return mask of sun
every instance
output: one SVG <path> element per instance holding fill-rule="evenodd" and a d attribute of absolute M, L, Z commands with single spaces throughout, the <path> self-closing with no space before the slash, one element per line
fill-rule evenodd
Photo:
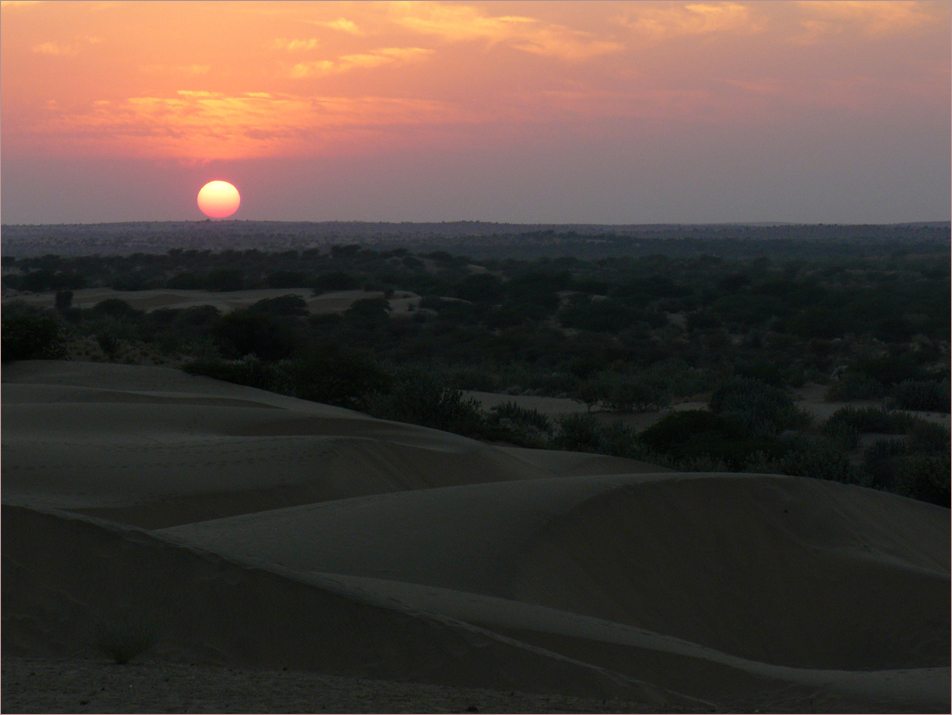
<path fill-rule="evenodd" d="M 226 218 L 235 213 L 240 204 L 240 195 L 235 186 L 228 182 L 219 180 L 215 180 L 205 184 L 198 193 L 197 202 L 202 212 L 211 218 Z"/>

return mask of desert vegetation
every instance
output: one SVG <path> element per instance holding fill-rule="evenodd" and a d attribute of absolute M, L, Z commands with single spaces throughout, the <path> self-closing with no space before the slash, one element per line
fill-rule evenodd
<path fill-rule="evenodd" d="M 700 240 L 655 253 L 583 260 L 572 256 L 524 258 L 494 256 L 478 259 L 442 251 L 376 250 L 355 244 L 278 252 L 173 250 L 158 255 L 4 258 L 3 359 L 69 358 L 178 365 L 191 372 L 492 441 L 629 457 L 680 469 L 774 472 L 859 484 L 949 506 L 949 431 L 909 412 L 949 412 L 949 249 L 884 242 L 851 251 L 817 242 L 782 255 L 749 242 L 715 256 L 725 239 Z M 226 312 L 210 305 L 142 310 L 114 296 L 87 308 L 72 305 L 75 290 L 106 287 L 121 291 L 201 290 L 216 293 L 267 288 L 295 290 Z M 572 398 L 586 413 L 553 419 L 512 402 L 484 411 L 464 390 Z M 857 403 L 822 421 L 796 407 L 792 394 L 806 384 L 823 385 L 830 401 Z M 659 410 L 689 400 L 705 408 L 674 411 L 640 433 L 621 419 L 627 413 Z M 345 310 L 313 314 L 305 297 L 341 291 L 361 291 Z M 51 307 L 39 307 L 28 300 L 48 293 Z"/>

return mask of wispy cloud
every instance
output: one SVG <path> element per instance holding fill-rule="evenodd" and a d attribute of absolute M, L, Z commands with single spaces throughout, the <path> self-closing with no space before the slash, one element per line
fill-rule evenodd
<path fill-rule="evenodd" d="M 483 41 L 491 45 L 506 43 L 516 49 L 534 54 L 557 57 L 570 60 L 579 60 L 622 50 L 623 46 L 614 40 L 600 39 L 590 33 L 554 24 L 545 24 L 534 18 L 514 15 L 489 16 L 479 7 L 433 2 L 401 2 L 390 5 L 392 18 L 398 25 L 417 32 L 436 36 L 447 42 Z"/>
<path fill-rule="evenodd" d="M 420 60 L 432 54 L 434 50 L 423 48 L 401 48 L 396 47 L 376 49 L 366 53 L 357 53 L 342 56 L 334 60 L 321 60 L 298 63 L 291 69 L 291 77 L 297 79 L 340 73 L 359 68 L 367 69 L 395 63 L 406 63 Z"/>
<path fill-rule="evenodd" d="M 514 16 L 487 17 L 479 8 L 463 5 L 451 5 L 438 2 L 398 2 L 390 5 L 392 17 L 396 23 L 406 28 L 419 32 L 438 36 L 447 41 L 461 41 L 484 40 L 494 44 L 516 37 L 526 26 L 535 24 L 536 20 L 528 17 Z"/>
<path fill-rule="evenodd" d="M 753 16 L 748 6 L 735 2 L 701 2 L 693 3 L 671 2 L 638 2 L 626 4 L 624 13 L 617 17 L 616 21 L 644 39 L 659 41 L 677 37 L 723 34 L 748 34 L 758 32 L 764 29 L 763 23 Z"/>
<path fill-rule="evenodd" d="M 98 37 L 87 37 L 69 42 L 57 41 L 49 41 L 37 44 L 32 47 L 33 53 L 43 54 L 52 56 L 71 57 L 78 55 L 83 48 L 89 45 L 99 44 L 102 40 Z"/>
<path fill-rule="evenodd" d="M 54 41 L 50 41 L 36 45 L 31 49 L 36 53 L 57 56 L 75 56 L 79 51 L 78 45 L 71 43 L 63 43 Z"/>
<path fill-rule="evenodd" d="M 301 39 L 295 39 L 277 38 L 269 45 L 273 49 L 286 50 L 291 52 L 315 49 L 319 44 L 317 38 Z"/>
<path fill-rule="evenodd" d="M 568 30 L 563 27 L 551 26 L 529 34 L 523 38 L 513 41 L 512 46 L 517 49 L 539 55 L 557 57 L 569 60 L 582 60 L 601 55 L 619 52 L 625 48 L 621 43 L 611 40 L 599 40 L 586 33 Z"/>
<path fill-rule="evenodd" d="M 793 37 L 794 41 L 804 44 L 812 44 L 837 36 L 858 34 L 862 36 L 873 38 L 901 33 L 935 24 L 937 19 L 923 3 L 911 1 L 860 2 L 852 0 L 812 0 L 808 2 L 798 1 L 797 8 L 804 17 L 800 22 L 801 32 Z M 949 30 L 946 23 L 945 31 Z"/>
<path fill-rule="evenodd" d="M 203 64 L 181 65 L 170 66 L 158 64 L 153 64 L 149 65 L 140 65 L 139 70 L 144 73 L 149 74 L 160 74 L 168 72 L 179 74 L 198 75 L 206 74 L 211 70 L 211 65 Z"/>
<path fill-rule="evenodd" d="M 169 158 L 192 162 L 265 156 L 316 155 L 355 146 L 371 137 L 382 143 L 395 132 L 405 138 L 407 126 L 424 130 L 436 124 L 464 122 L 474 119 L 453 105 L 437 101 L 375 97 L 306 97 L 250 91 L 237 95 L 202 90 L 178 90 L 172 97 L 141 96 L 118 101 L 97 100 L 83 113 L 60 112 L 56 106 L 48 106 L 48 118 L 9 137 L 18 146 L 27 141 L 45 149 L 72 154 L 90 152 L 112 155 Z"/>
<path fill-rule="evenodd" d="M 357 24 L 342 17 L 329 21 L 310 21 L 311 24 L 355 35 L 362 35 L 363 33 L 360 29 Z"/>

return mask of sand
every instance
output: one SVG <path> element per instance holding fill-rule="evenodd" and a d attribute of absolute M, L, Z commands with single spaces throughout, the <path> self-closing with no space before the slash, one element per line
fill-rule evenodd
<path fill-rule="evenodd" d="M 358 299 L 385 297 L 383 292 L 357 290 L 333 291 L 314 296 L 312 290 L 303 288 L 289 289 L 252 289 L 236 291 L 215 291 L 176 289 L 153 289 L 137 291 L 121 291 L 108 288 L 91 288 L 74 290 L 71 305 L 78 308 L 89 309 L 108 299 L 118 299 L 126 302 L 135 309 L 149 312 L 161 309 L 186 309 L 211 305 L 225 314 L 248 307 L 261 300 L 288 295 L 300 296 L 305 302 L 310 314 L 342 313 Z M 415 294 L 402 291 L 396 293 L 388 300 L 393 315 L 401 316 L 416 309 L 421 299 Z M 39 307 L 53 308 L 55 304 L 55 294 L 51 292 L 4 294 L 4 299 L 15 299 Z"/>
<path fill-rule="evenodd" d="M 949 712 L 950 704 L 950 515 L 947 509 L 857 487 L 779 475 L 679 473 L 619 458 L 498 446 L 162 368 L 78 362 L 28 361 L 4 367 L 2 388 L 3 702 L 5 712 L 508 712 Z M 124 619 L 152 624 L 155 643 L 128 665 L 116 665 L 95 648 L 95 625 Z"/>

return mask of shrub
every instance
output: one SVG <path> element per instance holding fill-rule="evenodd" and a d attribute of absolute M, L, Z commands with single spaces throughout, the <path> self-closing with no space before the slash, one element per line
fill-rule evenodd
<path fill-rule="evenodd" d="M 900 434 L 906 431 L 913 418 L 900 412 L 892 412 L 881 408 L 871 407 L 856 408 L 850 407 L 844 407 L 834 412 L 823 426 L 823 430 L 830 436 L 847 427 L 851 427 L 861 433 L 871 433 Z"/>
<path fill-rule="evenodd" d="M 522 446 L 540 448 L 544 447 L 553 430 L 552 422 L 548 417 L 536 410 L 522 407 L 513 402 L 509 401 L 493 407 L 485 417 L 485 427 L 484 436 L 491 438 L 504 440 Z"/>
<path fill-rule="evenodd" d="M 356 300 L 343 314 L 344 318 L 354 327 L 366 330 L 372 330 L 388 324 L 391 308 L 388 301 L 383 298 L 367 298 Z"/>
<path fill-rule="evenodd" d="M 158 629 L 156 621 L 152 616 L 128 607 L 122 607 L 107 617 L 101 618 L 94 623 L 92 640 L 95 648 L 114 659 L 117 664 L 126 664 L 132 659 L 154 647 L 158 640 Z"/>
<path fill-rule="evenodd" d="M 669 403 L 669 399 L 663 390 L 643 380 L 633 380 L 614 383 L 609 387 L 608 392 L 607 403 L 610 409 L 623 412 L 642 412 L 651 409 L 661 409 Z"/>
<path fill-rule="evenodd" d="M 522 426 L 533 428 L 542 432 L 548 432 L 552 430 L 552 422 L 548 417 L 537 410 L 523 407 L 512 401 L 507 401 L 490 409 L 490 414 L 494 415 L 499 419 L 505 419 Z"/>
<path fill-rule="evenodd" d="M 3 363 L 15 360 L 42 359 L 57 359 L 65 356 L 65 337 L 59 323 L 53 316 L 41 311 L 26 310 L 12 315 L 4 315 L 2 319 L 2 343 L 0 347 Z"/>
<path fill-rule="evenodd" d="M 477 401 L 463 397 L 462 391 L 445 385 L 425 372 L 417 370 L 404 370 L 395 376 L 392 391 L 388 394 L 375 395 L 368 406 L 370 414 L 379 418 L 405 422 L 470 436 L 480 435 L 483 425 L 483 419 Z"/>
<path fill-rule="evenodd" d="M 221 292 L 226 292 L 243 290 L 246 286 L 246 280 L 242 269 L 230 269 L 222 268 L 210 272 L 205 279 L 205 285 L 209 290 Z"/>
<path fill-rule="evenodd" d="M 921 381 L 913 380 L 905 380 L 894 387 L 891 393 L 890 405 L 896 408 L 909 410 L 950 413 L 950 387 L 948 379 L 941 382 L 934 380 Z"/>
<path fill-rule="evenodd" d="M 747 378 L 732 378 L 721 384 L 712 394 L 709 404 L 711 412 L 733 422 L 742 428 L 745 434 L 756 436 L 765 436 L 774 435 L 786 429 L 805 426 L 810 422 L 811 418 L 807 412 L 797 409 L 791 398 L 784 390 L 757 379 Z"/>
<path fill-rule="evenodd" d="M 250 306 L 247 310 L 268 314 L 282 316 L 296 316 L 307 315 L 309 311 L 305 300 L 300 296 L 296 294 L 289 294 L 272 298 L 260 300 Z"/>
<path fill-rule="evenodd" d="M 914 418 L 910 423 L 907 433 L 909 437 L 908 446 L 910 451 L 920 453 L 939 452 L 948 453 L 950 446 L 950 431 L 941 425 Z"/>
<path fill-rule="evenodd" d="M 111 326 L 99 331 L 96 335 L 96 341 L 100 348 L 109 360 L 113 360 L 118 354 L 120 346 L 119 338 L 116 330 Z"/>
<path fill-rule="evenodd" d="M 223 354 L 228 357 L 239 358 L 252 354 L 263 360 L 273 361 L 288 357 L 294 348 L 296 340 L 293 330 L 273 315 L 245 309 L 237 311 L 223 317 L 214 328 L 214 335 Z"/>
<path fill-rule="evenodd" d="M 948 451 L 932 455 L 914 455 L 904 459 L 904 478 L 902 486 L 906 496 L 940 506 L 948 508 L 952 505 L 950 498 L 950 475 L 952 468 Z"/>
<path fill-rule="evenodd" d="M 353 276 L 347 273 L 340 271 L 336 271 L 319 274 L 314 281 L 314 295 L 319 295 L 323 293 L 332 291 L 353 290 L 359 287 L 358 280 Z"/>
<path fill-rule="evenodd" d="M 882 398 L 886 392 L 881 382 L 863 372 L 846 372 L 839 380 L 831 385 L 827 395 L 828 401 L 844 401 L 874 399 Z"/>
<path fill-rule="evenodd" d="M 595 416 L 589 415 L 572 414 L 558 417 L 557 422 L 558 429 L 551 443 L 554 448 L 582 452 L 598 452 L 601 443 L 600 424 Z"/>
<path fill-rule="evenodd" d="M 267 276 L 266 281 L 267 285 L 272 288 L 301 288 L 308 287 L 312 282 L 308 274 L 303 271 L 297 271 L 279 270 L 271 273 Z"/>
<path fill-rule="evenodd" d="M 181 369 L 190 374 L 207 376 L 216 379 L 266 390 L 275 390 L 277 381 L 274 366 L 264 363 L 253 355 L 236 361 L 227 361 L 216 359 L 195 360 L 183 364 Z"/>
<path fill-rule="evenodd" d="M 679 464 L 687 461 L 704 459 L 718 462 L 733 469 L 743 469 L 753 454 L 759 450 L 771 458 L 777 457 L 785 450 L 779 441 L 763 436 L 749 436 L 739 423 L 706 410 L 687 410 L 671 413 L 639 434 L 639 440 L 656 452 L 664 453 Z"/>
<path fill-rule="evenodd" d="M 803 440 L 798 442 L 773 462 L 777 473 L 793 476 L 801 476 L 847 483 L 860 483 L 860 476 L 847 455 L 833 445 L 821 441 Z"/>
<path fill-rule="evenodd" d="M 578 383 L 570 392 L 570 396 L 572 400 L 585 404 L 589 412 L 603 400 L 607 397 L 609 387 L 603 382 L 596 379 L 589 379 Z"/>
<path fill-rule="evenodd" d="M 71 308 L 73 296 L 73 291 L 66 289 L 56 291 L 55 302 L 55 306 L 57 311 L 64 313 Z"/>
<path fill-rule="evenodd" d="M 313 351 L 279 364 L 277 371 L 287 393 L 299 398 L 359 410 L 365 409 L 373 395 L 389 391 L 392 379 L 368 360 L 358 355 L 331 350 Z"/>

